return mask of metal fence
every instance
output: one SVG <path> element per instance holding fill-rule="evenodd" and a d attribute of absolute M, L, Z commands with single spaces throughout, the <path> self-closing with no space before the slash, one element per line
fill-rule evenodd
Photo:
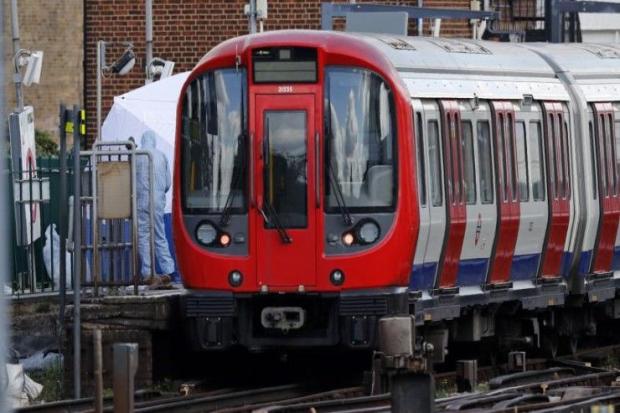
<path fill-rule="evenodd" d="M 59 158 L 55 156 L 37 158 L 36 169 L 27 171 L 13 170 L 7 175 L 10 179 L 11 197 L 9 210 L 14 212 L 12 216 L 12 227 L 5 232 L 12 240 L 13 269 L 10 284 L 3 287 L 6 294 L 18 294 L 49 292 L 56 292 L 59 288 L 61 246 L 60 241 L 59 217 L 62 209 L 69 210 L 69 199 L 60 199 L 60 181 Z M 64 251 L 66 257 L 67 281 L 67 289 L 72 288 L 72 259 L 69 251 Z M 70 196 L 73 192 L 73 170 L 67 167 L 67 191 Z M 31 243 L 27 241 L 34 239 Z"/>

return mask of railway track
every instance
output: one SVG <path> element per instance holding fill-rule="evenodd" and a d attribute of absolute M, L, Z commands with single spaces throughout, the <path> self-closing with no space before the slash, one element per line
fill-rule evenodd
<path fill-rule="evenodd" d="M 575 357 L 550 360 L 530 359 L 527 372 L 488 376 L 499 368 L 483 368 L 479 377 L 489 377 L 489 391 L 453 395 L 449 397 L 436 399 L 436 412 L 458 411 L 471 413 L 486 412 L 500 413 L 533 412 L 569 412 L 588 411 L 593 406 L 612 406 L 620 408 L 620 369 L 595 366 L 578 358 L 598 353 L 600 359 L 604 359 L 606 354 L 619 354 L 620 345 L 582 351 Z M 280 386 L 248 389 L 221 389 L 184 396 L 167 395 L 156 392 L 142 392 L 136 394 L 135 412 L 158 412 L 277 413 L 306 413 L 391 412 L 391 394 L 368 395 L 365 388 L 360 386 L 335 389 L 328 389 L 302 384 L 292 384 Z M 24 408 L 18 412 L 66 413 L 92 412 L 93 398 L 58 402 Z M 436 374 L 436 380 L 449 380 L 452 373 Z M 113 412 L 111 399 L 106 399 L 104 411 Z"/>

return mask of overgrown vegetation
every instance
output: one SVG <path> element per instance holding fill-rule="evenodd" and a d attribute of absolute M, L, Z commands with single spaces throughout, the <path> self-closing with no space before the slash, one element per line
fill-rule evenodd
<path fill-rule="evenodd" d="M 61 389 L 62 379 L 63 381 L 62 367 L 60 363 L 55 363 L 54 365 L 46 369 L 42 370 L 31 371 L 27 373 L 33 380 L 43 385 L 43 389 L 41 394 L 37 399 L 37 401 L 43 401 L 48 402 L 60 400 L 62 399 Z"/>
<path fill-rule="evenodd" d="M 38 156 L 46 156 L 57 155 L 59 150 L 58 148 L 58 144 L 53 140 L 52 135 L 48 132 L 39 130 L 35 130 L 35 135 L 36 151 Z"/>

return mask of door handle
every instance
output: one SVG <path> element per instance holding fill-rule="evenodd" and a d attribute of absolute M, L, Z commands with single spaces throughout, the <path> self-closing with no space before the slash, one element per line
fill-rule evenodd
<path fill-rule="evenodd" d="M 319 134 L 320 133 L 316 132 L 315 137 L 315 181 L 314 186 L 315 184 L 315 198 L 316 208 L 319 209 L 320 207 L 320 163 L 321 165 L 320 158 L 320 151 Z"/>

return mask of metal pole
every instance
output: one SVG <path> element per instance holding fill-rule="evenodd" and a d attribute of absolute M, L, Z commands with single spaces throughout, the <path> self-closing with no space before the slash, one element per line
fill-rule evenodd
<path fill-rule="evenodd" d="M 6 304 L 6 294 L 1 294 L 0 299 L 0 365 L 5 366 L 6 346 L 6 340 L 9 335 L 9 331 L 6 325 L 6 317 L 7 313 Z M 8 274 L 11 273 L 9 252 L 11 247 L 9 241 L 11 237 L 6 235 L 0 238 L 0 284 L 6 285 Z M 7 116 L 5 112 L 5 87 L 4 82 L 0 82 L 0 103 L 0 146 L 2 149 L 1 153 L 8 153 L 8 148 L 6 148 L 7 140 L 5 134 L 7 127 L 6 122 Z M 0 183 L 0 205 L 9 205 L 9 180 L 6 175 L 10 173 L 7 167 L 6 156 L 0 156 L 0 172 L 1 176 Z M 0 411 L 9 411 L 8 407 L 5 402 L 8 379 L 5 367 L 0 370 L 0 382 L 4 384 L 0 388 Z M 10 224 L 8 218 L 9 208 L 0 208 L 0 227 L 5 228 L 10 228 Z M 0 36 L 0 79 L 4 79 L 4 36 Z M 0 0 L 0 16 L 4 16 L 4 2 Z"/>
<path fill-rule="evenodd" d="M 100 329 L 96 329 L 93 333 L 94 366 L 95 386 L 95 413 L 103 413 L 103 379 L 102 356 L 102 334 Z"/>
<path fill-rule="evenodd" d="M 74 143 L 74 198 L 73 217 L 74 221 L 73 228 L 74 233 L 73 264 L 74 281 L 73 290 L 74 305 L 73 312 L 73 330 L 74 372 L 74 398 L 81 398 L 81 384 L 80 380 L 81 362 L 81 333 L 80 329 L 81 317 L 80 313 L 81 265 L 82 250 L 81 249 L 81 232 L 82 228 L 81 221 L 81 186 L 80 145 L 80 132 L 79 128 L 80 120 L 78 105 L 74 105 L 72 114 L 74 129 L 73 135 Z"/>
<path fill-rule="evenodd" d="M 257 29 L 256 22 L 256 0 L 250 0 L 249 3 L 250 8 L 249 23 L 249 30 L 250 34 L 252 34 L 256 33 Z"/>
<path fill-rule="evenodd" d="M 97 78 L 96 85 L 97 105 L 96 109 L 97 119 L 97 141 L 101 141 L 102 107 L 102 68 L 105 59 L 104 55 L 105 51 L 105 42 L 101 40 L 97 42 Z"/>
<path fill-rule="evenodd" d="M 19 24 L 18 11 L 17 0 L 11 0 L 11 19 L 12 29 L 13 51 L 13 55 L 16 56 L 20 49 L 20 43 Z M 22 87 L 22 81 L 20 72 L 16 70 L 14 76 L 14 80 L 16 92 L 16 99 L 17 111 L 19 112 L 23 111 L 24 103 Z"/>
<path fill-rule="evenodd" d="M 67 248 L 66 244 L 67 232 L 66 228 L 67 224 L 67 213 L 65 201 L 67 197 L 66 166 L 66 131 L 67 113 L 65 105 L 61 103 L 60 108 L 60 115 L 59 138 L 60 142 L 59 173 L 60 186 L 59 190 L 60 194 L 59 198 L 60 202 L 58 222 L 60 235 L 60 272 L 59 295 L 59 347 L 61 350 L 61 354 L 63 354 L 65 331 L 65 312 L 66 290 L 66 252 Z M 61 380 L 61 393 L 63 393 L 64 387 L 64 380 Z M 64 376 L 64 366 L 63 368 L 63 378 Z"/>
<path fill-rule="evenodd" d="M 134 411 L 134 377 L 136 373 L 138 365 L 138 343 L 118 343 L 113 345 L 113 377 L 114 413 L 129 413 Z"/>
<path fill-rule="evenodd" d="M 146 10 L 146 59 L 145 63 L 147 70 L 153 58 L 153 10 L 152 8 L 153 4 L 152 0 L 146 0 L 145 4 Z"/>

